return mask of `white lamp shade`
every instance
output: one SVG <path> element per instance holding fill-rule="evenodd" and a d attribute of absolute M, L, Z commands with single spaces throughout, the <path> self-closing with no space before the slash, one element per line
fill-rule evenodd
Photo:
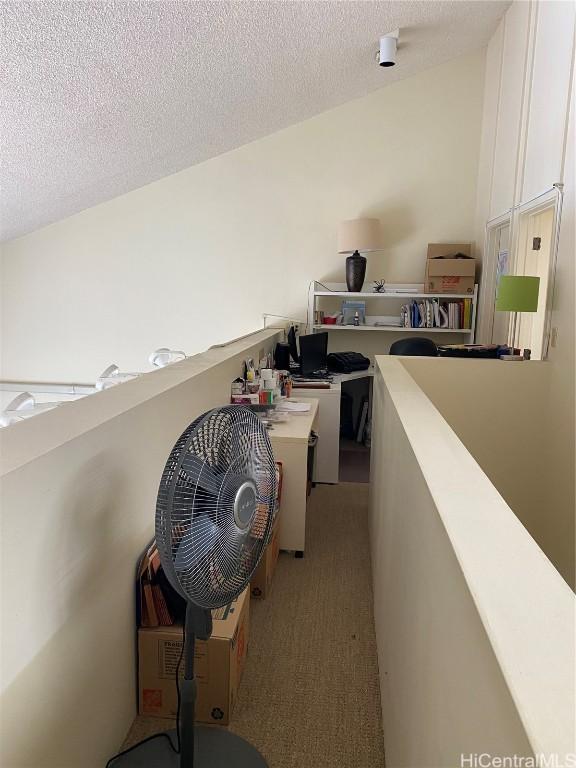
<path fill-rule="evenodd" d="M 364 218 L 343 221 L 339 224 L 338 235 L 338 253 L 352 253 L 356 251 L 363 252 L 377 251 L 382 249 L 380 222 L 378 219 Z"/>

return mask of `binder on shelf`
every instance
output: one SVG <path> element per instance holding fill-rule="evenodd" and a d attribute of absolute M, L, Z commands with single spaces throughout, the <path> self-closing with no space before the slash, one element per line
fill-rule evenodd
<path fill-rule="evenodd" d="M 472 299 L 467 298 L 458 300 L 442 301 L 436 297 L 419 301 L 413 300 L 408 304 L 403 305 L 401 309 L 401 326 L 408 328 L 435 328 L 461 330 L 471 330 L 472 318 Z"/>

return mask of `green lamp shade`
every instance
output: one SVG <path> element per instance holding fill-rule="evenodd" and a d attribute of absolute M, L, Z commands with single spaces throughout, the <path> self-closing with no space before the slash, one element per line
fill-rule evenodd
<path fill-rule="evenodd" d="M 496 311 L 529 312 L 537 312 L 538 300 L 540 278 L 531 276 L 502 276 L 499 282 L 496 306 Z"/>

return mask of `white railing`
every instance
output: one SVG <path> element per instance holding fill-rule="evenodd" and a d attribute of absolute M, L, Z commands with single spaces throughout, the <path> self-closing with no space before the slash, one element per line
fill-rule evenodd
<path fill-rule="evenodd" d="M 230 382 L 241 373 L 244 359 L 270 351 L 281 333 L 266 329 L 234 343 L 216 348 L 0 430 L 1 525 L 0 594 L 2 642 L 0 717 L 0 765 L 12 768 L 78 768 L 101 768 L 118 749 L 135 715 L 134 572 L 137 557 L 152 535 L 157 489 L 165 460 L 180 433 L 199 413 L 230 401 Z"/>
<path fill-rule="evenodd" d="M 544 755 L 548 765 L 569 765 L 567 755 L 574 752 L 575 595 L 438 410 L 408 372 L 401 358 L 377 357 L 374 398 L 370 516 L 375 615 L 387 764 L 420 768 L 470 765 L 474 755 L 506 756 L 510 760 Z M 482 380 L 473 392 L 464 392 L 473 410 L 482 390 Z M 493 374 L 489 361 L 481 361 L 487 366 L 478 373 L 479 378 Z"/>

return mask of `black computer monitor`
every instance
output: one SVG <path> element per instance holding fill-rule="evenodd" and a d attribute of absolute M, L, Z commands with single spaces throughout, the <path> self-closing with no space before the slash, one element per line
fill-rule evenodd
<path fill-rule="evenodd" d="M 318 371 L 323 371 L 327 369 L 327 358 L 328 336 L 327 332 L 312 334 L 300 336 L 300 366 L 302 375 L 306 376 Z"/>
<path fill-rule="evenodd" d="M 290 351 L 290 355 L 295 364 L 299 364 L 299 357 L 296 339 L 296 335 L 294 326 L 291 326 L 287 336 L 287 340 L 289 345 Z"/>

